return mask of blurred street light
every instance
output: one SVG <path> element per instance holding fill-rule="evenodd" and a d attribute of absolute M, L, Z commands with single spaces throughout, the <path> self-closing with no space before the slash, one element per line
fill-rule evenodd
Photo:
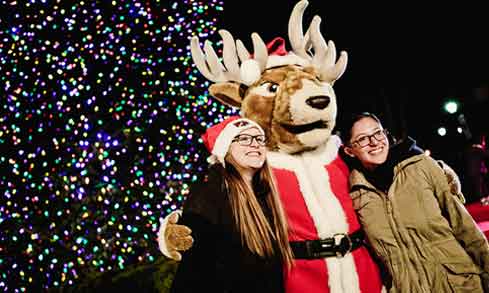
<path fill-rule="evenodd" d="M 447 133 L 447 131 L 445 127 L 439 127 L 437 131 L 438 133 L 438 135 L 443 136 L 445 136 Z"/>
<path fill-rule="evenodd" d="M 445 102 L 443 106 L 444 109 L 447 113 L 452 114 L 456 113 L 458 110 L 459 106 L 458 102 L 453 100 L 448 100 L 450 101 Z"/>

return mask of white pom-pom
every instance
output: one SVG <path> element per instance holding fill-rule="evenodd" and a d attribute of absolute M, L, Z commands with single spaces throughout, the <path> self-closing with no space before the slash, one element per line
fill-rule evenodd
<path fill-rule="evenodd" d="M 248 59 L 241 64 L 240 71 L 242 81 L 247 85 L 250 85 L 259 80 L 261 73 L 260 67 L 258 63 L 258 62 L 253 59 Z"/>

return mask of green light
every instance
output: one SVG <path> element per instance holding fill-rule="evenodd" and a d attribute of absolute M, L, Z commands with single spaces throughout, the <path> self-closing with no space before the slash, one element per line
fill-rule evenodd
<path fill-rule="evenodd" d="M 444 110 L 448 113 L 453 114 L 457 112 L 459 107 L 458 102 L 451 100 L 452 101 L 447 101 L 444 105 Z"/>

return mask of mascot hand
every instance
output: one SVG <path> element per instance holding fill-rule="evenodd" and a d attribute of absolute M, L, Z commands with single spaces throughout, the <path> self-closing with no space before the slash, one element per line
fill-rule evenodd
<path fill-rule="evenodd" d="M 179 217 L 181 212 L 175 211 L 168 215 L 162 222 L 159 230 L 158 237 L 158 241 L 160 250 L 164 255 L 173 260 L 180 261 L 182 257 L 181 253 L 178 251 L 183 251 L 187 250 L 192 246 L 193 240 L 191 235 L 191 230 L 186 226 L 177 224 Z"/>
<path fill-rule="evenodd" d="M 462 194 L 461 188 L 461 184 L 460 180 L 458 176 L 453 169 L 444 162 L 442 160 L 438 160 L 438 162 L 441 167 L 442 168 L 447 179 L 448 185 L 449 183 L 451 193 L 457 195 L 457 197 L 463 202 L 461 203 L 465 203 L 465 199 Z"/>

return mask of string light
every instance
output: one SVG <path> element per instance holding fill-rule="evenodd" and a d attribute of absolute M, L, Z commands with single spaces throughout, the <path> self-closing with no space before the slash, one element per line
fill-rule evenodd
<path fill-rule="evenodd" d="M 237 112 L 210 99 L 206 91 L 208 84 L 193 66 L 189 52 L 189 38 L 195 34 L 218 42 L 216 21 L 223 10 L 223 0 L 195 1 L 76 1 L 28 1 L 2 1 L 0 9 L 5 12 L 0 20 L 0 85 L 3 90 L 0 115 L 0 185 L 3 191 L 0 197 L 0 290 L 12 292 L 30 291 L 76 284 L 90 271 L 107 271 L 122 270 L 132 263 L 150 262 L 160 255 L 155 238 L 160 219 L 181 205 L 190 184 L 197 181 L 206 163 L 206 155 L 199 136 L 207 126 Z"/>

